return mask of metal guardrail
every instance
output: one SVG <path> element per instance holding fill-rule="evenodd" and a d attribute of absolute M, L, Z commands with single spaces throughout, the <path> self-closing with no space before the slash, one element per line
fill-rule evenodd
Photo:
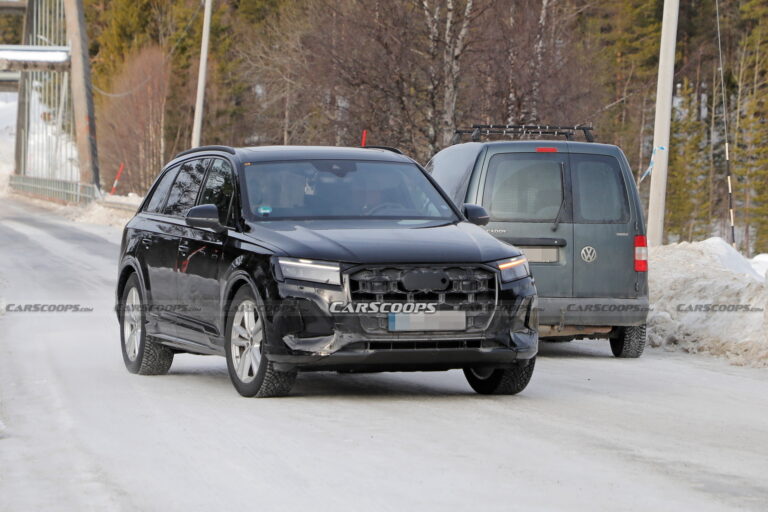
<path fill-rule="evenodd" d="M 15 191 L 24 193 L 46 199 L 49 199 L 71 203 L 88 203 L 100 197 L 99 190 L 92 184 L 54 179 L 12 174 L 9 178 L 9 186 Z"/>

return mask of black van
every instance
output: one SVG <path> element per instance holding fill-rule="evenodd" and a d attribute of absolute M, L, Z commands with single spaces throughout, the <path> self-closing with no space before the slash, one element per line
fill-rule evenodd
<path fill-rule="evenodd" d="M 647 252 L 643 211 L 627 158 L 617 146 L 588 142 L 572 142 L 574 131 L 584 127 L 537 131 L 527 126 L 528 132 L 565 135 L 568 140 L 478 141 L 481 135 L 504 135 L 521 133 L 519 127 L 476 127 L 463 133 L 473 133 L 474 142 L 456 144 L 437 153 L 426 168 L 456 204 L 472 203 L 484 206 L 491 218 L 486 228 L 490 234 L 523 250 L 529 261 L 539 295 L 540 339 L 559 340 L 599 337 L 610 339 L 612 351 L 616 357 L 640 357 L 644 348 L 646 337 L 645 327 L 648 308 Z"/>

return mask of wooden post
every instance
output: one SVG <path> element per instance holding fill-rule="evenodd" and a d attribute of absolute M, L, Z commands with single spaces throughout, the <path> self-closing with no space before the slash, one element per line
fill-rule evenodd
<path fill-rule="evenodd" d="M 91 81 L 91 76 L 86 29 L 84 15 L 83 0 L 64 0 L 64 8 L 66 21 L 67 35 L 69 42 L 71 57 L 71 81 L 74 123 L 80 169 L 80 181 L 85 182 L 92 182 L 100 191 L 100 183 L 96 139 L 95 120 Z"/>
<path fill-rule="evenodd" d="M 663 13 L 657 91 L 653 148 L 654 152 L 649 201 L 649 211 L 647 225 L 648 244 L 652 247 L 662 245 L 664 221 L 670 135 L 671 125 L 676 39 L 679 10 L 679 0 L 665 0 Z"/>

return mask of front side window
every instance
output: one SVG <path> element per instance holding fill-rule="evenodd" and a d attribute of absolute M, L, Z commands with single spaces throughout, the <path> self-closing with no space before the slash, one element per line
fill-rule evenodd
<path fill-rule="evenodd" d="M 165 172 L 159 180 L 147 201 L 145 211 L 148 212 L 159 213 L 163 208 L 166 198 L 180 166 L 177 166 Z"/>
<path fill-rule="evenodd" d="M 244 166 L 244 173 L 248 206 L 246 210 L 255 218 L 261 220 L 288 219 L 348 218 L 391 219 L 425 219 L 456 220 L 454 211 L 434 186 L 416 165 L 407 163 L 343 160 L 304 160 L 255 163 Z"/>
<path fill-rule="evenodd" d="M 629 221 L 629 209 L 626 189 L 619 164 L 616 158 L 606 155 L 571 154 L 571 167 L 572 171 L 575 221 L 585 223 L 625 223 Z"/>
<path fill-rule="evenodd" d="M 231 166 L 226 160 L 215 159 L 209 171 L 200 197 L 199 204 L 214 204 L 218 208 L 221 225 L 227 225 L 228 214 L 234 190 L 234 183 Z"/>
<path fill-rule="evenodd" d="M 205 159 L 198 159 L 185 162 L 181 167 L 169 195 L 164 211 L 166 215 L 183 216 L 190 208 L 194 206 L 205 172 L 209 160 Z"/>
<path fill-rule="evenodd" d="M 483 204 L 494 221 L 522 221 L 551 222 L 555 220 L 563 204 L 563 179 L 564 159 L 559 155 L 521 153 L 495 154 L 490 160 L 483 195 Z"/>

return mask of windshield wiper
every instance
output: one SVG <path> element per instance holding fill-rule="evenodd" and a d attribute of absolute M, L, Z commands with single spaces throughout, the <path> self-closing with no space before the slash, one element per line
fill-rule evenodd
<path fill-rule="evenodd" d="M 565 171 L 565 166 L 563 162 L 560 162 L 561 186 L 562 196 L 562 200 L 555 219 L 551 229 L 553 232 L 557 230 L 559 226 L 561 214 L 563 212 L 566 200 L 565 189 L 565 181 L 564 177 Z"/>

